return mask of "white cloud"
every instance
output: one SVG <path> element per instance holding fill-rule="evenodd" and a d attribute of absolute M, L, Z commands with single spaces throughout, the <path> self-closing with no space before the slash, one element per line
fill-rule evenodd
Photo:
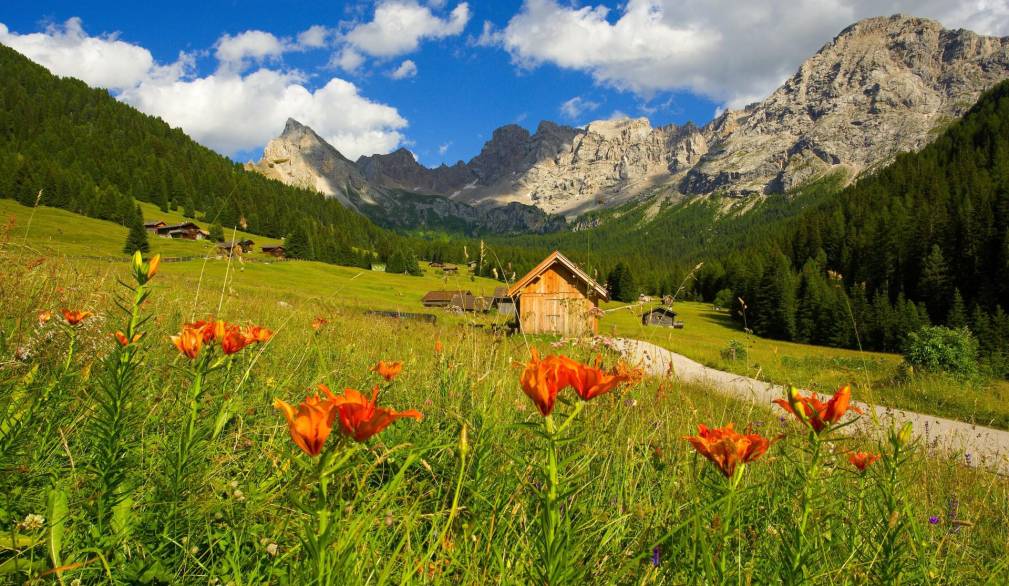
<path fill-rule="evenodd" d="M 390 77 L 394 79 L 402 79 L 415 77 L 417 75 L 418 69 L 414 61 L 410 60 L 405 60 L 394 70 L 389 73 Z"/>
<path fill-rule="evenodd" d="M 120 40 L 114 35 L 89 36 L 84 30 L 80 18 L 69 18 L 63 25 L 49 25 L 44 32 L 21 35 L 11 31 L 0 22 L 0 43 L 9 46 L 58 75 L 76 77 L 91 85 L 116 90 L 130 87 L 151 75 L 155 65 L 152 54 L 145 48 Z"/>
<path fill-rule="evenodd" d="M 297 40 L 300 46 L 306 48 L 322 48 L 327 46 L 329 40 L 332 35 L 332 31 L 321 25 L 314 25 L 298 34 Z"/>
<path fill-rule="evenodd" d="M 449 141 L 449 142 L 439 145 L 438 150 L 438 152 L 440 156 L 444 156 L 445 155 L 452 144 L 452 141 Z"/>
<path fill-rule="evenodd" d="M 430 7 L 420 5 L 414 0 L 383 0 L 376 6 L 373 21 L 356 25 L 344 36 L 344 40 L 360 52 L 376 57 L 393 57 L 415 51 L 422 40 L 443 38 L 460 34 L 469 20 L 470 14 L 468 4 L 464 2 L 457 5 L 446 18 L 441 18 L 434 14 Z"/>
<path fill-rule="evenodd" d="M 566 117 L 573 120 L 579 118 L 582 113 L 593 111 L 597 109 L 600 105 L 598 102 L 587 100 L 579 96 L 576 96 L 562 103 L 560 107 L 561 114 Z"/>
<path fill-rule="evenodd" d="M 345 47 L 338 53 L 333 55 L 329 62 L 329 66 L 338 68 L 349 73 L 356 72 L 364 63 L 365 57 L 351 47 Z"/>
<path fill-rule="evenodd" d="M 294 47 L 269 32 L 257 30 L 248 30 L 233 36 L 226 34 L 222 35 L 215 44 L 216 49 L 215 56 L 221 67 L 236 71 L 244 70 L 249 61 L 261 62 L 270 59 L 277 59 Z"/>
<path fill-rule="evenodd" d="M 298 73 L 285 73 L 263 68 L 244 76 L 220 72 L 206 77 L 189 80 L 148 81 L 123 93 L 121 99 L 143 111 L 159 116 L 182 128 L 199 142 L 221 152 L 229 153 L 260 147 L 279 133 L 288 117 L 292 117 L 309 126 L 349 158 L 355 159 L 361 155 L 392 151 L 403 139 L 401 131 L 408 124 L 394 108 L 371 101 L 360 95 L 355 84 L 334 77 L 324 86 L 313 91 L 306 88 Z"/>
<path fill-rule="evenodd" d="M 402 131 L 408 124 L 395 108 L 367 99 L 353 83 L 334 77 L 318 89 L 307 88 L 305 74 L 262 67 L 244 75 L 241 70 L 250 62 L 277 59 L 285 52 L 310 47 L 316 39 L 300 37 L 298 43 L 259 31 L 249 31 L 234 36 L 224 35 L 215 46 L 221 67 L 213 74 L 202 77 L 195 76 L 195 56 L 181 53 L 177 62 L 165 65 L 156 63 L 148 49 L 119 40 L 113 35 L 89 36 L 75 17 L 60 26 L 50 26 L 45 32 L 19 35 L 0 23 L 0 41 L 60 75 L 78 77 L 90 85 L 113 90 L 118 99 L 182 129 L 200 143 L 225 154 L 259 148 L 281 131 L 287 118 L 291 116 L 308 125 L 352 160 L 363 154 L 388 153 L 405 141 Z"/>
<path fill-rule="evenodd" d="M 626 90 L 648 97 L 660 91 L 689 90 L 735 107 L 765 96 L 796 70 L 799 64 L 845 27 L 862 18 L 900 12 L 938 19 L 948 27 L 965 27 L 983 34 L 1009 34 L 1009 2 L 1002 0 L 769 0 L 742 4 L 734 0 L 630 0 L 617 12 L 602 6 L 581 6 L 550 0 L 525 0 L 521 10 L 499 31 L 487 23 L 477 43 L 503 46 L 519 67 L 532 68 L 548 62 L 563 68 L 589 72 L 599 84 Z"/>

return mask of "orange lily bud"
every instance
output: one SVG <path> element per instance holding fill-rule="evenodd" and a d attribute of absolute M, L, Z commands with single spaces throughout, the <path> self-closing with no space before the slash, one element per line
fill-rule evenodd
<path fill-rule="evenodd" d="M 138 333 L 133 336 L 132 340 L 128 338 L 122 331 L 117 331 L 114 335 L 116 339 L 121 346 L 126 346 L 132 343 L 136 343 L 143 337 L 143 333 Z"/>
<path fill-rule="evenodd" d="M 147 271 L 147 275 L 148 279 L 152 278 L 156 274 L 160 264 L 161 258 L 160 254 L 156 254 L 151 260 L 150 259 Z"/>

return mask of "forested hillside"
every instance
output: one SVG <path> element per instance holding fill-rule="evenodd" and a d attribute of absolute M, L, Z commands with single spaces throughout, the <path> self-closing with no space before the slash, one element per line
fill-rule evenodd
<path fill-rule="evenodd" d="M 0 46 L 0 195 L 32 206 L 40 189 L 44 192 L 40 203 L 126 224 L 133 214 L 133 199 L 155 203 L 163 209 L 176 208 L 227 226 L 246 225 L 248 231 L 278 238 L 294 234 L 304 243 L 305 254 L 325 261 L 355 264 L 362 262 L 361 251 L 372 250 L 384 255 L 403 245 L 399 237 L 378 227 L 359 214 L 313 192 L 293 188 L 251 172 L 191 140 L 183 132 L 115 100 L 104 90 L 92 89 L 79 80 L 58 78 L 6 46 Z"/>
<path fill-rule="evenodd" d="M 720 277 L 706 284 L 705 297 L 725 287 L 746 301 L 748 322 L 757 333 L 774 337 L 842 346 L 862 345 L 881 350 L 900 350 L 907 334 L 928 323 L 970 328 L 980 343 L 982 356 L 1002 375 L 1009 375 L 1009 246 L 1009 85 L 1006 81 L 985 94 L 964 118 L 950 126 L 936 141 L 918 153 L 900 155 L 891 165 L 775 228 L 768 238 L 754 242 L 744 251 L 727 254 L 719 264 Z"/>

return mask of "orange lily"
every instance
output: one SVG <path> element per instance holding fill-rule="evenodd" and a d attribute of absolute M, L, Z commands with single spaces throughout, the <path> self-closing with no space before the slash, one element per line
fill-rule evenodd
<path fill-rule="evenodd" d="M 640 379 L 640 375 L 635 370 L 629 370 L 625 365 L 621 364 L 611 372 L 605 372 L 600 368 L 601 358 L 597 358 L 594 367 L 578 363 L 566 357 L 559 357 L 564 368 L 567 368 L 569 382 L 581 399 L 587 401 L 595 397 L 609 392 L 621 384 L 635 381 Z"/>
<path fill-rule="evenodd" d="M 871 465 L 875 462 L 880 459 L 880 455 L 867 452 L 854 451 L 848 454 L 848 459 L 851 464 L 861 472 L 863 472 Z"/>
<path fill-rule="evenodd" d="M 70 325 L 77 325 L 82 322 L 87 318 L 93 315 L 93 312 L 87 311 L 71 310 L 64 308 L 62 312 L 65 321 Z"/>
<path fill-rule="evenodd" d="M 569 385 L 569 372 L 577 363 L 565 357 L 549 356 L 541 361 L 538 351 L 531 347 L 531 360 L 524 365 L 524 369 L 520 377 L 520 383 L 524 392 L 535 404 L 543 416 L 549 416 L 553 410 L 558 392 Z"/>
<path fill-rule="evenodd" d="M 391 381 L 397 377 L 401 371 L 403 366 L 403 363 L 399 361 L 393 362 L 388 362 L 381 360 L 370 370 L 382 376 L 387 381 Z"/>
<path fill-rule="evenodd" d="M 329 400 L 323 400 L 317 395 L 307 397 L 296 409 L 289 404 L 279 399 L 275 399 L 273 406 L 281 411 L 288 422 L 291 438 L 300 449 L 310 456 L 317 456 L 322 450 L 324 443 L 330 434 L 333 425 L 335 404 Z"/>
<path fill-rule="evenodd" d="M 773 401 L 788 412 L 796 416 L 799 420 L 813 428 L 816 433 L 820 433 L 829 426 L 837 423 L 849 409 L 861 415 L 862 411 L 858 407 L 850 406 L 851 394 L 850 385 L 843 385 L 825 404 L 814 394 L 802 397 L 793 387 L 789 390 L 787 399 L 777 399 Z"/>
<path fill-rule="evenodd" d="M 128 338 L 122 331 L 117 331 L 114 335 L 116 339 L 121 346 L 126 346 L 132 343 L 136 343 L 143 337 L 143 333 L 138 333 L 133 336 L 132 340 Z"/>
<path fill-rule="evenodd" d="M 238 327 L 233 325 L 222 322 L 217 322 L 225 325 L 219 326 L 222 333 L 218 336 L 215 335 L 220 344 L 222 350 L 225 355 L 230 355 L 241 351 L 244 347 L 250 343 L 247 338 Z"/>
<path fill-rule="evenodd" d="M 380 388 L 376 385 L 372 391 L 372 396 L 370 400 L 353 388 L 345 388 L 342 396 L 335 396 L 325 384 L 318 387 L 325 392 L 330 398 L 329 402 L 336 410 L 342 433 L 358 442 L 362 442 L 379 433 L 396 420 L 409 417 L 419 420 L 424 417 L 421 413 L 412 409 L 406 411 L 398 412 L 392 409 L 377 406 L 377 398 Z"/>
<path fill-rule="evenodd" d="M 734 475 L 738 465 L 752 462 L 761 456 L 777 438 L 771 441 L 757 434 L 741 434 L 732 429 L 734 424 L 730 423 L 721 428 L 709 428 L 703 424 L 698 425 L 698 436 L 682 436 L 685 440 L 689 441 L 698 452 L 717 466 L 728 479 Z"/>
<path fill-rule="evenodd" d="M 328 320 L 320 316 L 315 318 L 314 318 L 311 324 L 312 329 L 317 331 L 327 324 L 328 324 Z"/>
<path fill-rule="evenodd" d="M 149 261 L 147 273 L 147 277 L 150 279 L 156 274 L 160 264 L 161 260 L 160 254 L 157 254 Z"/>
<path fill-rule="evenodd" d="M 434 351 L 439 354 L 443 351 L 443 345 L 440 339 L 436 339 L 434 346 Z"/>
<path fill-rule="evenodd" d="M 190 359 L 195 359 L 202 347 L 204 339 L 204 335 L 200 329 L 194 328 L 186 325 L 178 335 L 171 336 L 171 340 L 177 349 Z"/>
<path fill-rule="evenodd" d="M 52 318 L 53 315 L 51 310 L 43 310 L 38 313 L 37 318 L 38 322 L 40 326 L 45 324 L 49 322 Z"/>
<path fill-rule="evenodd" d="M 199 321 L 184 324 L 184 329 L 191 329 L 200 333 L 202 341 L 205 345 L 214 342 L 217 322 L 210 320 L 197 320 Z"/>
<path fill-rule="evenodd" d="M 256 325 L 252 325 L 246 329 L 244 335 L 248 343 L 264 343 L 270 340 L 273 335 L 273 330 Z"/>

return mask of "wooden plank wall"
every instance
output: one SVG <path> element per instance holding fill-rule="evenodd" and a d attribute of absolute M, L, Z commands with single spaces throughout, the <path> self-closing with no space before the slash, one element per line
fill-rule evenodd
<path fill-rule="evenodd" d="M 530 283 L 519 293 L 520 323 L 522 331 L 530 334 L 555 333 L 568 337 L 576 337 L 595 334 L 598 328 L 597 320 L 592 311 L 596 306 L 595 293 L 588 288 L 586 284 L 577 278 L 561 265 L 554 265 Z"/>

